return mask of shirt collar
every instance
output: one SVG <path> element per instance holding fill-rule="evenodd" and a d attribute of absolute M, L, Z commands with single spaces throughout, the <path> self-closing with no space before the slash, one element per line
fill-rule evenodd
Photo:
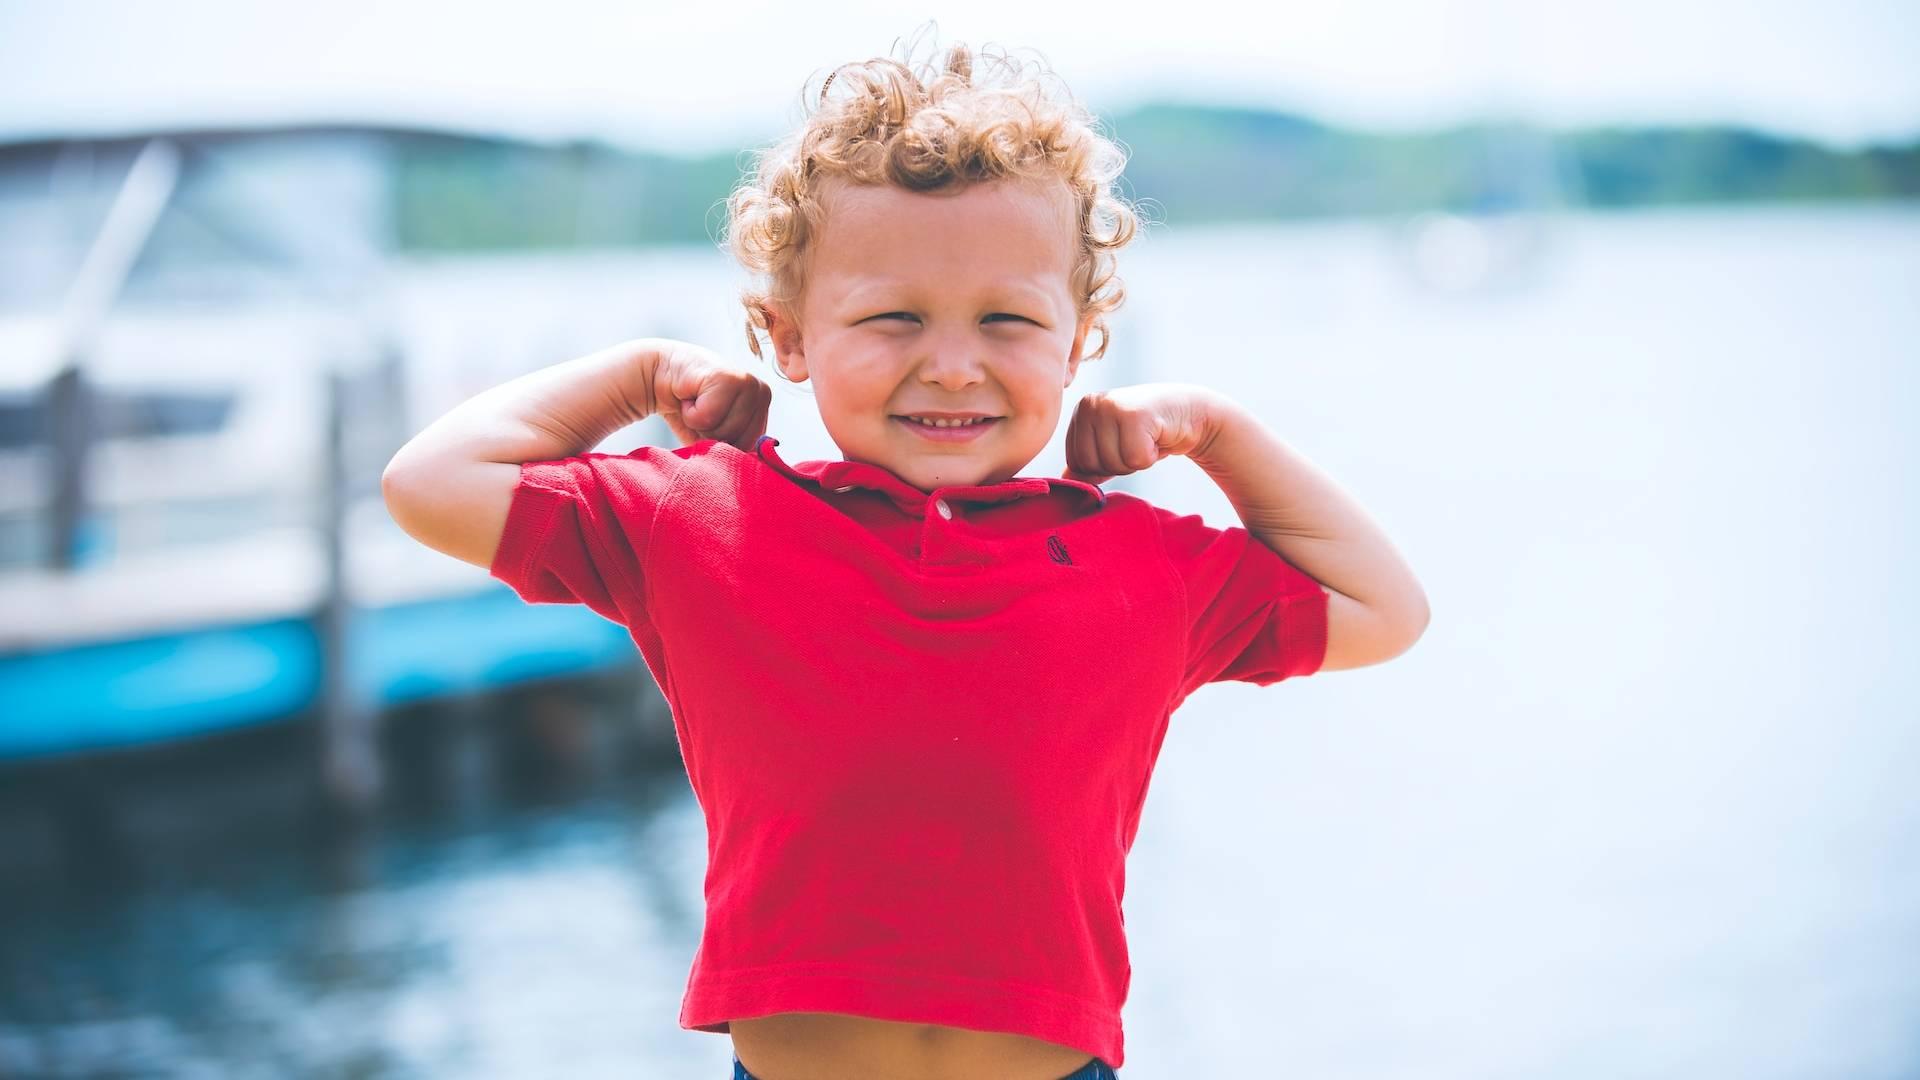
<path fill-rule="evenodd" d="M 789 465 L 774 452 L 780 441 L 772 435 L 761 435 L 755 447 L 758 457 L 788 477 L 834 492 L 867 488 L 887 495 L 904 510 L 917 514 L 924 513 L 928 502 L 936 497 L 951 500 L 988 503 L 1007 501 L 1030 495 L 1046 495 L 1060 489 L 1078 497 L 1092 498 L 1098 506 L 1104 506 L 1108 494 L 1094 484 L 1062 477 L 1016 477 L 998 484 L 942 487 L 930 492 L 923 492 L 880 465 L 854 461 L 803 461 Z"/>

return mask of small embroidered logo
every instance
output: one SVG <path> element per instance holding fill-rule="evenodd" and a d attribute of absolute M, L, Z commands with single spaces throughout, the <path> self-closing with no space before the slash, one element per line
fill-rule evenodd
<path fill-rule="evenodd" d="M 1053 561 L 1059 564 L 1071 564 L 1072 560 L 1064 543 L 1058 536 L 1049 536 L 1047 543 L 1050 555 Z"/>

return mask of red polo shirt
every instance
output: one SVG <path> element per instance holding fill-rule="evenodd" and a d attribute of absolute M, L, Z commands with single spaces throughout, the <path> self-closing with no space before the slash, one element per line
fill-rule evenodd
<path fill-rule="evenodd" d="M 1126 860 L 1170 714 L 1200 684 L 1232 678 L 1264 685 L 1317 671 L 1325 656 L 1327 593 L 1239 526 L 1225 530 L 1086 483 L 1044 476 L 921 492 L 878 465 L 848 461 L 784 463 L 765 436 L 750 453 L 716 441 L 524 464 L 492 571 L 529 602 L 578 602 L 627 627 L 671 707 L 678 743 L 709 832 L 705 923 L 678 1021 L 683 1028 L 726 1033 L 730 1018 L 812 1010 L 1023 1034 L 1082 1049 L 1118 1068 L 1124 1059 L 1121 1011 L 1132 978 L 1122 916 Z"/>

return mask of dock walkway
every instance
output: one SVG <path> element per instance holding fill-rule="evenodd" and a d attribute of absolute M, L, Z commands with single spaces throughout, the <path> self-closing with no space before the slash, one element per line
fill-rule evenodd
<path fill-rule="evenodd" d="M 128 555 L 98 568 L 69 572 L 35 569 L 0 571 L 0 760 L 169 740 L 215 730 L 285 719 L 319 703 L 325 683 L 327 658 L 319 617 L 327 602 L 325 539 L 318 530 L 280 528 L 208 543 Z M 346 619 L 342 662 L 346 687 L 357 705 L 376 709 L 446 694 L 472 692 L 640 662 L 626 629 L 575 605 L 528 605 L 482 570 L 424 548 L 399 531 L 376 502 L 362 501 L 347 516 L 343 540 Z"/>

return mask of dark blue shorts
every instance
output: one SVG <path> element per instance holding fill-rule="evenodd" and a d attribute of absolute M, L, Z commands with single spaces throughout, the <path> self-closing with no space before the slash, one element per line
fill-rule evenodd
<path fill-rule="evenodd" d="M 1117 1072 L 1101 1059 L 1095 1057 L 1082 1067 L 1060 1080 L 1117 1080 Z M 744 1066 L 736 1056 L 733 1060 L 733 1080 L 758 1080 Z"/>

